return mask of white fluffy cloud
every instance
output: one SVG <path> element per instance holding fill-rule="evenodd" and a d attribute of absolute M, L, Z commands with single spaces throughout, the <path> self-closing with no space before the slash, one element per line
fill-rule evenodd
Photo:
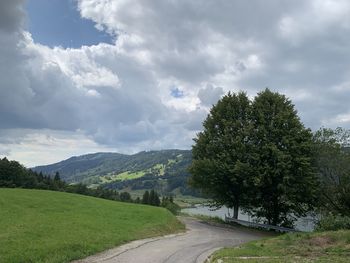
<path fill-rule="evenodd" d="M 348 1 L 317 0 L 309 1 L 213 1 L 77 0 L 78 9 L 82 17 L 94 21 L 98 29 L 106 31 L 115 38 L 114 44 L 101 44 L 73 49 L 67 49 L 60 47 L 50 48 L 35 42 L 25 28 L 25 14 L 22 1 L 5 0 L 0 2 L 0 155 L 9 155 L 30 165 L 55 161 L 52 157 L 45 159 L 43 151 L 35 147 L 35 140 L 42 141 L 50 132 L 63 138 L 54 143 L 48 139 L 46 148 L 51 150 L 58 149 L 70 139 L 76 142 L 74 150 L 64 149 L 56 159 L 90 150 L 112 150 L 131 152 L 146 149 L 177 148 L 189 148 L 193 137 L 200 128 L 208 109 L 224 92 L 243 90 L 252 96 L 265 87 L 287 94 L 294 101 L 305 125 L 316 129 L 321 125 L 350 127 L 350 96 L 349 81 L 350 64 L 348 47 L 350 43 L 350 20 L 348 15 L 350 8 Z M 31 158 L 22 152 L 33 153 Z M 85 142 L 90 148 L 83 147 Z M 26 138 L 32 138 L 31 144 Z"/>

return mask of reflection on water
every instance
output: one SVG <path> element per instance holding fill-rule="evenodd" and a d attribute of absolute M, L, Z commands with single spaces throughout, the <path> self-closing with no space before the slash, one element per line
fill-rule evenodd
<path fill-rule="evenodd" d="M 228 209 L 227 207 L 222 207 L 216 210 L 214 210 L 208 206 L 199 204 L 192 208 L 188 208 L 182 209 L 182 212 L 192 215 L 204 215 L 214 217 L 218 217 L 222 219 L 225 219 L 225 215 L 231 216 L 234 214 L 233 213 L 232 209 Z M 297 230 L 309 232 L 313 231 L 313 230 L 315 226 L 315 219 L 317 219 L 313 216 L 306 216 L 308 217 L 303 217 L 298 219 L 295 223 L 295 227 Z M 240 210 L 239 213 L 239 219 L 247 221 L 252 221 L 251 217 Z"/>

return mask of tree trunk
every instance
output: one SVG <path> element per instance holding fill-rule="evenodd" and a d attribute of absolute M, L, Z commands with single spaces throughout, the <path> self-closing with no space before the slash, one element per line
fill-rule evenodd
<path fill-rule="evenodd" d="M 272 225 L 277 226 L 280 221 L 279 215 L 280 215 L 279 211 L 278 202 L 277 200 L 274 200 L 273 211 Z"/>
<path fill-rule="evenodd" d="M 272 225 L 277 226 L 278 224 L 279 219 L 278 216 L 274 216 L 273 220 L 272 221 Z"/>
<path fill-rule="evenodd" d="M 234 205 L 233 210 L 233 218 L 238 219 L 239 205 L 237 204 L 238 205 Z"/>

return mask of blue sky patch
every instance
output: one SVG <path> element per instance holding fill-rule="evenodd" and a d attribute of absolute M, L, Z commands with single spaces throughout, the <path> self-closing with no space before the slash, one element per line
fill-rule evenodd
<path fill-rule="evenodd" d="M 176 98 L 180 98 L 184 97 L 184 92 L 177 87 L 173 87 L 172 89 L 171 87 L 171 96 L 172 96 Z"/>
<path fill-rule="evenodd" d="M 110 43 L 114 40 L 108 33 L 97 30 L 94 26 L 94 22 L 80 17 L 79 11 L 77 9 L 77 4 L 75 0 L 27 0 L 25 8 L 27 12 L 27 28 L 33 37 L 34 41 L 51 47 L 56 46 L 61 46 L 67 48 L 78 48 L 84 45 L 93 45 L 103 42 Z"/>

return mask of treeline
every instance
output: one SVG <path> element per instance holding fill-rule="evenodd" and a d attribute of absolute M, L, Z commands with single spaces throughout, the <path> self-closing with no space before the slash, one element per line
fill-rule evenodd
<path fill-rule="evenodd" d="M 9 161 L 6 157 L 0 160 L 0 187 L 17 188 L 15 187 L 28 188 L 42 189 L 53 190 L 63 190 L 68 186 L 64 182 L 60 180 L 58 173 L 52 178 L 49 176 L 38 173 L 26 168 L 19 163 L 15 161 Z"/>
<path fill-rule="evenodd" d="M 167 209 L 174 214 L 178 214 L 181 209 L 177 204 L 175 204 L 172 196 L 163 196 L 161 201 L 158 194 L 158 193 L 152 189 L 149 193 L 149 191 L 145 191 L 145 193 L 144 193 L 141 201 L 139 198 L 135 200 L 142 203 L 142 204 L 146 204 L 154 206 L 159 206 L 163 207 Z"/>
<path fill-rule="evenodd" d="M 58 172 L 53 176 L 46 175 L 27 169 L 17 161 L 10 161 L 6 158 L 2 158 L 4 159 L 0 159 L 0 187 L 13 188 L 18 188 L 37 189 L 59 191 L 74 193 L 91 196 L 112 200 L 127 202 L 133 202 L 133 201 L 129 193 L 125 192 L 120 193 L 114 190 L 106 189 L 99 187 L 95 189 L 89 189 L 86 185 L 82 184 L 67 184 L 66 182 L 62 181 Z"/>
<path fill-rule="evenodd" d="M 145 191 L 142 200 L 140 198 L 132 199 L 131 195 L 127 192 L 122 192 L 120 193 L 115 190 L 101 187 L 94 189 L 89 188 L 83 184 L 68 184 L 60 179 L 60 175 L 57 171 L 54 176 L 44 175 L 40 172 L 40 173 L 27 169 L 17 161 L 10 161 L 6 158 L 0 159 L 0 187 L 13 188 L 39 189 L 46 190 L 59 191 L 79 194 L 117 201 L 137 203 L 155 206 L 161 206 L 166 208 L 170 211 L 175 214 L 179 213 L 180 207 L 174 203 L 172 197 L 163 197 L 161 201 L 157 192 L 153 190 L 149 191 Z"/>
<path fill-rule="evenodd" d="M 342 128 L 330 129 L 322 128 L 315 133 L 313 137 L 314 144 L 313 149 L 313 165 L 315 168 L 318 178 L 317 197 L 318 197 L 316 206 L 322 214 L 331 214 L 331 216 L 338 216 L 348 217 L 347 221 L 350 222 L 350 131 Z"/>

